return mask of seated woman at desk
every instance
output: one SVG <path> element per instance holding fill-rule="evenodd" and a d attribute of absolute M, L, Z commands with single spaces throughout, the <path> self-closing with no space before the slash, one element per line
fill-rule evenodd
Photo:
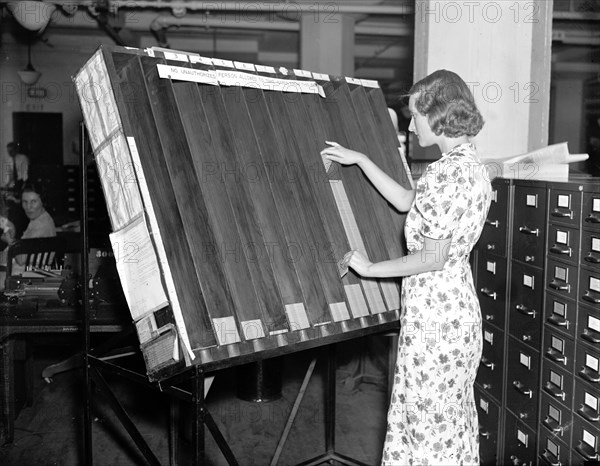
<path fill-rule="evenodd" d="M 27 227 L 20 239 L 37 238 L 56 237 L 56 229 L 54 221 L 50 215 L 45 209 L 43 203 L 42 190 L 36 185 L 32 183 L 26 183 L 23 188 L 21 195 L 21 203 L 23 210 L 29 221 Z M 10 245 L 16 241 L 14 227 L 9 220 L 5 220 L 6 227 L 3 231 L 1 239 Z M 26 255 L 18 255 L 13 259 L 11 275 L 18 275 L 24 271 L 24 266 L 26 259 Z M 0 276 L 0 288 L 4 283 Z M 6 259 L 5 257 L 3 262 L 5 263 Z M 1 223 L 3 218 L 0 218 Z"/>

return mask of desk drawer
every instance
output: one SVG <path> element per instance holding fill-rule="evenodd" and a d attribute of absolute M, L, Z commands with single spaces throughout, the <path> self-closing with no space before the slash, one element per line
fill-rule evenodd
<path fill-rule="evenodd" d="M 578 312 L 577 336 L 592 346 L 600 350 L 600 312 L 596 309 L 595 311 L 591 306 L 580 305 Z"/>
<path fill-rule="evenodd" d="M 572 414 L 571 410 L 543 391 L 541 394 L 540 421 L 543 426 L 542 430 L 545 429 L 554 436 L 565 442 L 568 446 L 570 444 L 570 440 L 572 428 Z"/>
<path fill-rule="evenodd" d="M 600 271 L 586 268 L 587 267 L 581 267 L 580 271 L 579 290 L 579 300 L 582 304 L 596 306 L 600 305 Z"/>
<path fill-rule="evenodd" d="M 600 392 L 597 388 L 578 379 L 575 382 L 573 406 L 573 411 L 598 429 L 600 426 Z"/>
<path fill-rule="evenodd" d="M 542 370 L 542 390 L 566 408 L 571 410 L 573 395 L 573 387 L 574 383 L 572 374 L 565 371 L 559 366 L 547 360 L 544 360 Z"/>
<path fill-rule="evenodd" d="M 581 264 L 600 271 L 600 232 L 584 229 L 582 230 L 581 247 Z M 596 229 L 600 228 L 597 225 Z"/>
<path fill-rule="evenodd" d="M 548 258 L 546 270 L 547 285 L 547 289 L 567 298 L 577 299 L 578 290 L 578 265 L 570 264 L 564 262 L 560 262 L 550 258 Z"/>
<path fill-rule="evenodd" d="M 532 466 L 537 463 L 535 462 L 536 454 L 536 436 L 534 431 L 511 415 L 507 413 L 506 431 L 504 455 L 504 464 L 509 464 L 517 466 Z"/>
<path fill-rule="evenodd" d="M 539 367 L 540 357 L 538 352 L 509 337 L 507 366 L 506 395 L 507 407 L 520 419 L 535 428 L 537 420 L 537 410 L 539 391 Z"/>
<path fill-rule="evenodd" d="M 549 257 L 555 258 L 575 265 L 578 264 L 579 258 L 579 241 L 580 243 L 579 231 L 576 229 L 554 224 L 550 224 L 549 227 L 547 253 Z"/>
<path fill-rule="evenodd" d="M 545 227 L 546 190 L 542 188 L 519 186 L 515 186 L 514 218 L 513 235 L 512 242 L 513 248 L 512 255 L 513 259 L 539 267 L 543 267 L 545 251 L 544 249 Z"/>
<path fill-rule="evenodd" d="M 525 342 L 535 348 L 539 348 L 541 342 L 540 337 L 541 333 L 543 288 L 543 278 L 542 271 L 536 268 L 517 263 L 513 261 L 512 263 L 511 286 L 509 316 L 509 329 L 511 334 L 520 340 Z"/>
<path fill-rule="evenodd" d="M 546 301 L 544 308 L 546 326 L 559 331 L 575 339 L 576 332 L 577 315 L 577 305 L 575 301 L 548 292 L 545 297 Z"/>
<path fill-rule="evenodd" d="M 551 188 L 549 195 L 548 203 L 549 209 L 549 221 L 553 223 L 558 222 L 576 227 L 579 227 L 581 220 L 582 198 L 582 191 L 573 191 Z"/>
<path fill-rule="evenodd" d="M 483 320 L 494 324 L 500 328 L 504 328 L 506 312 L 507 288 L 507 259 L 481 253 L 478 255 L 477 276 L 477 292 L 480 302 Z"/>

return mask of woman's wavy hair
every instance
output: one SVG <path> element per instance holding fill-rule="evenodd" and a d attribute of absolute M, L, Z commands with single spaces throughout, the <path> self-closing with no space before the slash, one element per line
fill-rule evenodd
<path fill-rule="evenodd" d="M 476 105 L 472 94 L 465 82 L 456 73 L 446 70 L 437 70 L 413 85 L 406 96 L 418 94 L 415 101 L 415 105 L 420 114 L 427 116 L 429 124 L 433 132 L 437 135 L 443 134 L 448 137 L 473 136 L 477 135 L 483 126 L 484 120 Z"/>

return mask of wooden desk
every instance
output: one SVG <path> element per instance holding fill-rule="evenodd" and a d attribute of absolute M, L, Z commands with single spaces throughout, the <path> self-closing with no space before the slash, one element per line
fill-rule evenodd
<path fill-rule="evenodd" d="M 59 305 L 58 301 L 53 301 L 32 297 L 28 297 L 13 305 L 5 303 L 0 303 L 0 445 L 12 442 L 14 433 L 15 406 L 14 375 L 14 346 L 17 339 L 26 335 L 56 333 L 62 334 L 82 331 L 82 319 L 78 310 L 72 308 Z M 118 315 L 116 307 L 108 307 L 92 310 L 90 316 L 90 332 L 119 332 L 123 330 L 130 318 L 128 310 L 121 307 L 122 315 Z"/>

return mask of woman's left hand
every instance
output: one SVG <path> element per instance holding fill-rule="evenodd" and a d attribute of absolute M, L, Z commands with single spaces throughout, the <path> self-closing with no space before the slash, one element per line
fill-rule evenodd
<path fill-rule="evenodd" d="M 358 251 L 349 251 L 344 257 L 344 262 L 358 274 L 364 277 L 368 277 L 369 275 L 370 267 L 372 266 L 372 262 L 367 259 L 363 254 Z"/>

